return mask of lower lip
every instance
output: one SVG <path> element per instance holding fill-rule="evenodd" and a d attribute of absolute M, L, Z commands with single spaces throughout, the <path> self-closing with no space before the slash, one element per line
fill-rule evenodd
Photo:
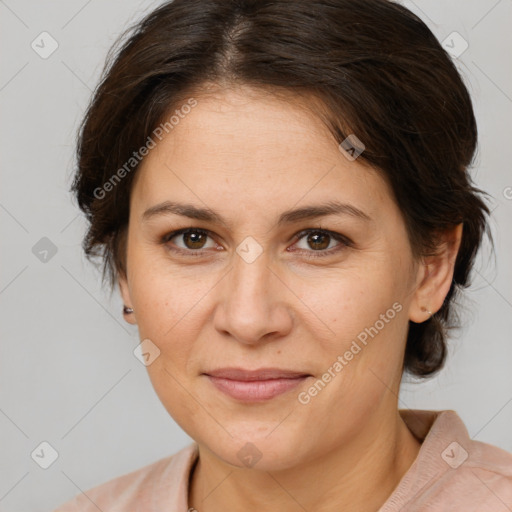
<path fill-rule="evenodd" d="M 221 391 L 231 397 L 239 400 L 252 402 L 268 400 L 291 390 L 295 388 L 306 380 L 308 376 L 293 378 L 284 378 L 267 380 L 253 381 L 239 381 L 207 375 L 208 379 Z"/>

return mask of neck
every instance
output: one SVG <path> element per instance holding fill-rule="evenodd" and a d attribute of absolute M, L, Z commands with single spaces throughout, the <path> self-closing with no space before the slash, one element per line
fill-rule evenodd
<path fill-rule="evenodd" d="M 376 511 L 382 506 L 416 458 L 420 444 L 407 428 L 396 409 L 385 422 L 381 417 L 372 419 L 358 435 L 348 443 L 319 456 L 287 469 L 273 472 L 241 469 L 225 463 L 204 446 L 199 445 L 199 459 L 191 476 L 189 491 L 189 506 L 200 512 L 219 512 L 227 510 L 264 511 L 271 512 L 284 510 L 291 511 L 314 510 L 318 512 L 330 512 L 341 509 L 345 512 Z"/>

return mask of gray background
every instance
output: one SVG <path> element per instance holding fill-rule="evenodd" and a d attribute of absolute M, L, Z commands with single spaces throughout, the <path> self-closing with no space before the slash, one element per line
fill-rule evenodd
<path fill-rule="evenodd" d="M 0 206 L 2 253 L 0 272 L 0 511 L 48 511 L 82 491 L 178 451 L 191 441 L 167 414 L 152 388 L 144 366 L 131 353 L 139 342 L 136 328 L 123 322 L 118 294 L 111 297 L 100 286 L 99 273 L 82 256 L 80 245 L 85 225 L 68 192 L 73 165 L 73 146 L 77 126 L 97 82 L 107 51 L 118 34 L 159 2 L 123 0 L 0 1 L 1 67 L 0 79 L 2 175 Z M 480 255 L 472 286 L 464 297 L 464 328 L 451 340 L 448 366 L 438 377 L 421 384 L 410 381 L 403 384 L 400 408 L 455 409 L 466 423 L 470 436 L 512 451 L 512 281 L 510 261 L 512 250 L 512 191 L 510 126 L 512 110 L 511 53 L 512 0 L 420 0 L 403 2 L 429 25 L 440 41 L 447 40 L 453 51 L 462 51 L 464 42 L 452 34 L 456 30 L 470 46 L 456 60 L 473 97 L 481 139 L 473 174 L 476 185 L 492 194 L 492 229 L 496 243 L 496 261 L 491 255 L 487 241 Z M 45 440 L 58 452 L 58 459 L 47 469 L 42 469 L 30 455 Z M 51 49 L 51 40 L 38 37 L 45 30 L 58 44 L 56 51 L 44 60 L 30 45 L 34 39 L 40 52 Z"/>

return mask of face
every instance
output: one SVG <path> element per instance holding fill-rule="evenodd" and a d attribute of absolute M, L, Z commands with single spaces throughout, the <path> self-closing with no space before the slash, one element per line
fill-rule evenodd
<path fill-rule="evenodd" d="M 396 395 L 399 386 L 408 321 L 423 321 L 429 316 L 420 311 L 419 290 L 426 272 L 412 257 L 403 218 L 384 179 L 359 159 L 349 161 L 317 117 L 295 104 L 244 88 L 196 98 L 197 103 L 149 153 L 138 170 L 132 189 L 127 247 L 127 275 L 120 282 L 124 303 L 133 307 L 141 340 L 149 339 L 158 356 L 146 367 L 157 394 L 172 417 L 193 439 L 228 463 L 242 467 L 243 450 L 263 455 L 257 466 L 268 470 L 289 467 L 347 444 L 364 429 L 374 427 L 388 414 L 396 414 Z M 255 370 L 270 368 L 292 371 L 307 377 L 278 379 L 256 384 L 231 382 L 231 394 L 220 389 L 230 382 L 206 376 L 222 367 Z M 322 209 L 333 204 L 344 205 L 313 217 L 310 207 Z M 169 203 L 192 208 L 171 208 Z"/>

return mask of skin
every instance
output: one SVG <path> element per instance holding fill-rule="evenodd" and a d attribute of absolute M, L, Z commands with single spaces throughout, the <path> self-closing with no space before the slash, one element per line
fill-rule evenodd
<path fill-rule="evenodd" d="M 149 337 L 161 353 L 147 368 L 154 389 L 170 415 L 199 445 L 199 459 L 190 481 L 189 506 L 203 512 L 234 510 L 259 511 L 373 511 L 384 503 L 417 456 L 420 444 L 407 428 L 398 411 L 398 399 L 408 322 L 423 322 L 441 307 L 450 286 L 463 225 L 444 233 L 438 256 L 414 260 L 402 216 L 385 181 L 360 158 L 349 162 L 323 124 L 297 99 L 293 102 L 243 86 L 227 90 L 194 95 L 198 103 L 145 158 L 136 174 L 131 196 L 126 260 L 127 273 L 118 280 L 124 303 L 135 310 L 125 320 L 138 326 L 141 341 Z M 277 367 L 301 371 L 313 375 L 301 387 L 261 403 L 242 403 L 219 392 L 202 373 L 226 365 L 247 368 Z M 358 334 L 374 324 L 396 302 L 403 307 L 322 390 L 305 405 L 298 400 L 299 391 L 308 390 L 349 347 Z M 334 200 L 354 205 L 372 218 L 370 223 L 349 215 L 332 215 L 276 226 L 277 218 L 283 211 Z M 226 223 L 197 220 L 174 214 L 160 215 L 143 222 L 142 213 L 167 199 L 217 211 Z M 294 237 L 300 230 L 321 228 L 342 234 L 353 242 L 347 246 L 328 236 L 317 241 Z M 181 235 L 162 243 L 163 236 L 181 228 L 207 229 L 211 234 L 198 245 Z M 248 235 L 257 241 L 263 252 L 249 264 L 235 250 Z M 262 457 L 252 466 L 245 465 L 236 454 L 248 441 L 257 448 Z M 336 247 L 341 249 L 325 257 L 307 258 Z"/>

